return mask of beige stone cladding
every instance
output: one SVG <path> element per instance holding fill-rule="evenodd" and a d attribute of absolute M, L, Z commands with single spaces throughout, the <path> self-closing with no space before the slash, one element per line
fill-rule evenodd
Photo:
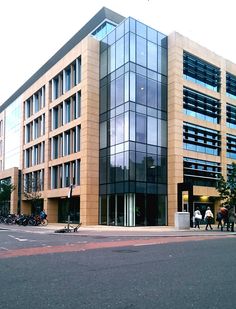
<path fill-rule="evenodd" d="M 23 94 L 23 114 L 27 113 L 27 100 L 38 93 L 39 89 L 43 89 L 40 93 L 45 93 L 45 104 L 35 113 L 24 119 L 23 124 L 22 145 L 23 145 L 21 162 L 23 175 L 23 179 L 28 174 L 38 171 L 43 171 L 44 177 L 44 189 L 40 191 L 41 197 L 44 201 L 44 207 L 47 213 L 50 222 L 57 222 L 58 218 L 58 208 L 59 200 L 67 197 L 68 193 L 68 184 L 57 185 L 53 189 L 52 182 L 52 169 L 58 167 L 58 171 L 68 163 L 71 174 L 76 172 L 72 170 L 72 164 L 80 165 L 80 178 L 73 188 L 73 197 L 80 197 L 80 221 L 85 225 L 98 224 L 99 164 L 99 147 L 98 143 L 99 139 L 99 42 L 90 36 L 86 37 L 26 91 Z M 81 95 L 80 100 L 81 107 L 79 117 L 71 117 L 74 112 L 70 107 L 70 120 L 62 123 L 55 129 L 52 122 L 54 111 L 58 109 L 58 117 L 65 117 L 65 102 L 72 100 L 77 94 Z M 65 80 L 66 68 L 71 67 L 79 58 L 80 64 L 81 72 L 81 78 L 78 83 L 72 82 L 74 77 L 71 70 L 70 81 L 74 84 L 69 89 L 58 94 L 56 98 L 53 97 L 54 85 L 52 81 L 58 75 L 58 89 L 65 88 Z M 73 151 L 62 150 L 62 154 L 54 158 L 52 154 L 53 141 L 65 136 L 68 131 L 70 147 L 76 143 L 73 139 L 76 130 L 80 130 L 80 148 Z M 43 147 L 45 156 L 38 164 L 33 164 L 32 157 L 37 149 Z M 43 124 L 45 120 L 45 127 L 44 134 L 36 138 L 30 138 L 39 122 Z M 30 211 L 29 203 L 25 199 L 24 195 L 22 195 L 24 209 Z M 31 166 L 26 166 L 26 159 L 32 163 Z M 59 183 L 62 176 L 59 176 Z M 75 139 L 78 140 L 77 134 Z M 29 142 L 25 141 L 29 138 Z M 64 110 L 60 107 L 63 106 Z"/>
<path fill-rule="evenodd" d="M 174 214 L 177 210 L 177 184 L 183 182 L 183 157 L 187 157 L 220 163 L 223 176 L 226 177 L 227 173 L 227 162 L 229 165 L 233 161 L 226 158 L 226 133 L 228 133 L 236 135 L 235 129 L 229 129 L 226 125 L 226 102 L 236 106 L 236 100 L 226 96 L 226 71 L 236 76 L 236 65 L 215 54 L 215 53 L 203 47 L 178 33 L 174 32 L 168 38 L 168 225 L 174 225 Z M 221 151 L 220 156 L 216 156 L 187 150 L 183 150 L 183 122 L 186 122 L 219 131 L 221 136 Z M 220 124 L 214 124 L 207 121 L 201 120 L 183 113 L 183 86 L 199 92 L 203 93 L 219 100 L 221 104 L 221 119 Z M 183 78 L 183 52 L 185 51 L 219 68 L 221 73 L 221 86 L 219 92 L 213 91 L 193 82 Z M 213 187 L 194 187 L 194 195 L 203 196 L 217 196 L 217 192 Z"/>
<path fill-rule="evenodd" d="M 18 174 L 19 172 L 17 167 L 13 167 L 13 168 L 8 169 L 0 172 L 0 177 L 1 181 L 3 179 L 9 178 L 11 179 L 11 183 L 13 184 L 15 188 L 11 194 L 10 207 L 10 213 L 13 214 L 17 214 L 18 208 L 18 189 L 19 191 L 18 184 Z"/>

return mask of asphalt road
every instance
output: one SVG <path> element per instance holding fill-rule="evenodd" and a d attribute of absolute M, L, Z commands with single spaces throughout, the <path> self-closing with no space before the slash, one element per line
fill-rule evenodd
<path fill-rule="evenodd" d="M 34 234 L 9 231 L 0 231 L 0 253 L 11 251 L 16 252 L 15 256 L 0 258 L 0 277 L 1 287 L 0 308 L 8 309 L 23 308 L 97 308 L 134 309 L 167 308 L 181 309 L 190 308 L 225 308 L 235 308 L 236 271 L 236 237 L 229 237 L 198 239 L 192 237 L 184 238 L 165 238 L 169 241 L 156 243 L 157 238 L 125 238 L 99 238 L 69 235 Z M 64 247 L 64 252 L 50 251 L 43 254 L 38 253 L 30 248 L 53 249 Z M 16 253 L 23 249 L 33 253 L 20 256 Z M 75 247 L 75 251 L 68 252 L 67 247 Z"/>

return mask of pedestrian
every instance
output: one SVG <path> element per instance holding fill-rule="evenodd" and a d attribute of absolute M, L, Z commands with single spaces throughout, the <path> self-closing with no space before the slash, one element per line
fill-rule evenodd
<path fill-rule="evenodd" d="M 199 207 L 196 207 L 196 210 L 194 212 L 193 217 L 194 215 L 195 228 L 199 227 L 197 228 L 200 229 L 199 222 L 200 224 L 200 220 L 202 219 L 201 211 L 200 213 Z"/>
<path fill-rule="evenodd" d="M 222 216 L 222 222 L 223 220 L 222 225 L 222 229 L 223 231 L 223 227 L 226 226 L 228 232 L 229 230 L 229 222 L 228 209 L 225 207 L 221 207 L 220 209 Z"/>
<path fill-rule="evenodd" d="M 221 226 L 221 231 L 223 231 L 223 225 L 222 221 L 223 219 L 223 215 L 221 211 L 221 209 L 220 207 L 217 213 L 216 221 L 218 221 L 218 230 Z"/>
<path fill-rule="evenodd" d="M 231 232 L 234 232 L 234 224 L 236 220 L 236 215 L 234 210 L 234 206 L 231 206 L 228 210 L 228 222 L 227 231 L 229 231 L 229 227 L 230 227 L 229 225 L 231 224 Z"/>
<path fill-rule="evenodd" d="M 207 209 L 205 213 L 204 219 L 206 222 L 206 228 L 205 228 L 207 231 L 208 227 L 209 226 L 211 230 L 213 229 L 211 225 L 211 222 L 213 218 L 214 217 L 212 212 L 210 208 L 211 207 L 207 207 Z"/>

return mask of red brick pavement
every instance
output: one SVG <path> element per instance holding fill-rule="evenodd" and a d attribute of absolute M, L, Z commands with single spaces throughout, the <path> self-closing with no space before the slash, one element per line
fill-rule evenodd
<path fill-rule="evenodd" d="M 75 252 L 105 248 L 125 247 L 134 246 L 158 245 L 169 243 L 183 242 L 194 241 L 202 241 L 208 239 L 218 239 L 223 237 L 217 236 L 191 236 L 187 237 L 157 237 L 142 239 L 123 240 L 119 241 L 105 242 L 95 242 L 83 244 L 72 244 L 60 246 L 54 246 L 36 247 L 17 249 L 5 251 L 0 252 L 0 259 L 17 257 L 22 256 L 28 256 L 49 254 L 71 252 Z M 234 237 L 230 235 L 226 237 Z"/>

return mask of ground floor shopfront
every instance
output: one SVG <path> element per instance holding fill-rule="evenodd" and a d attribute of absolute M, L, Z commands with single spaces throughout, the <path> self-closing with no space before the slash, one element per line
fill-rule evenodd
<path fill-rule="evenodd" d="M 119 194 L 103 195 L 100 197 L 99 218 L 99 224 L 105 225 L 126 226 L 148 226 L 167 225 L 167 197 L 164 195 L 149 194 L 135 193 L 129 193 L 125 194 Z"/>

